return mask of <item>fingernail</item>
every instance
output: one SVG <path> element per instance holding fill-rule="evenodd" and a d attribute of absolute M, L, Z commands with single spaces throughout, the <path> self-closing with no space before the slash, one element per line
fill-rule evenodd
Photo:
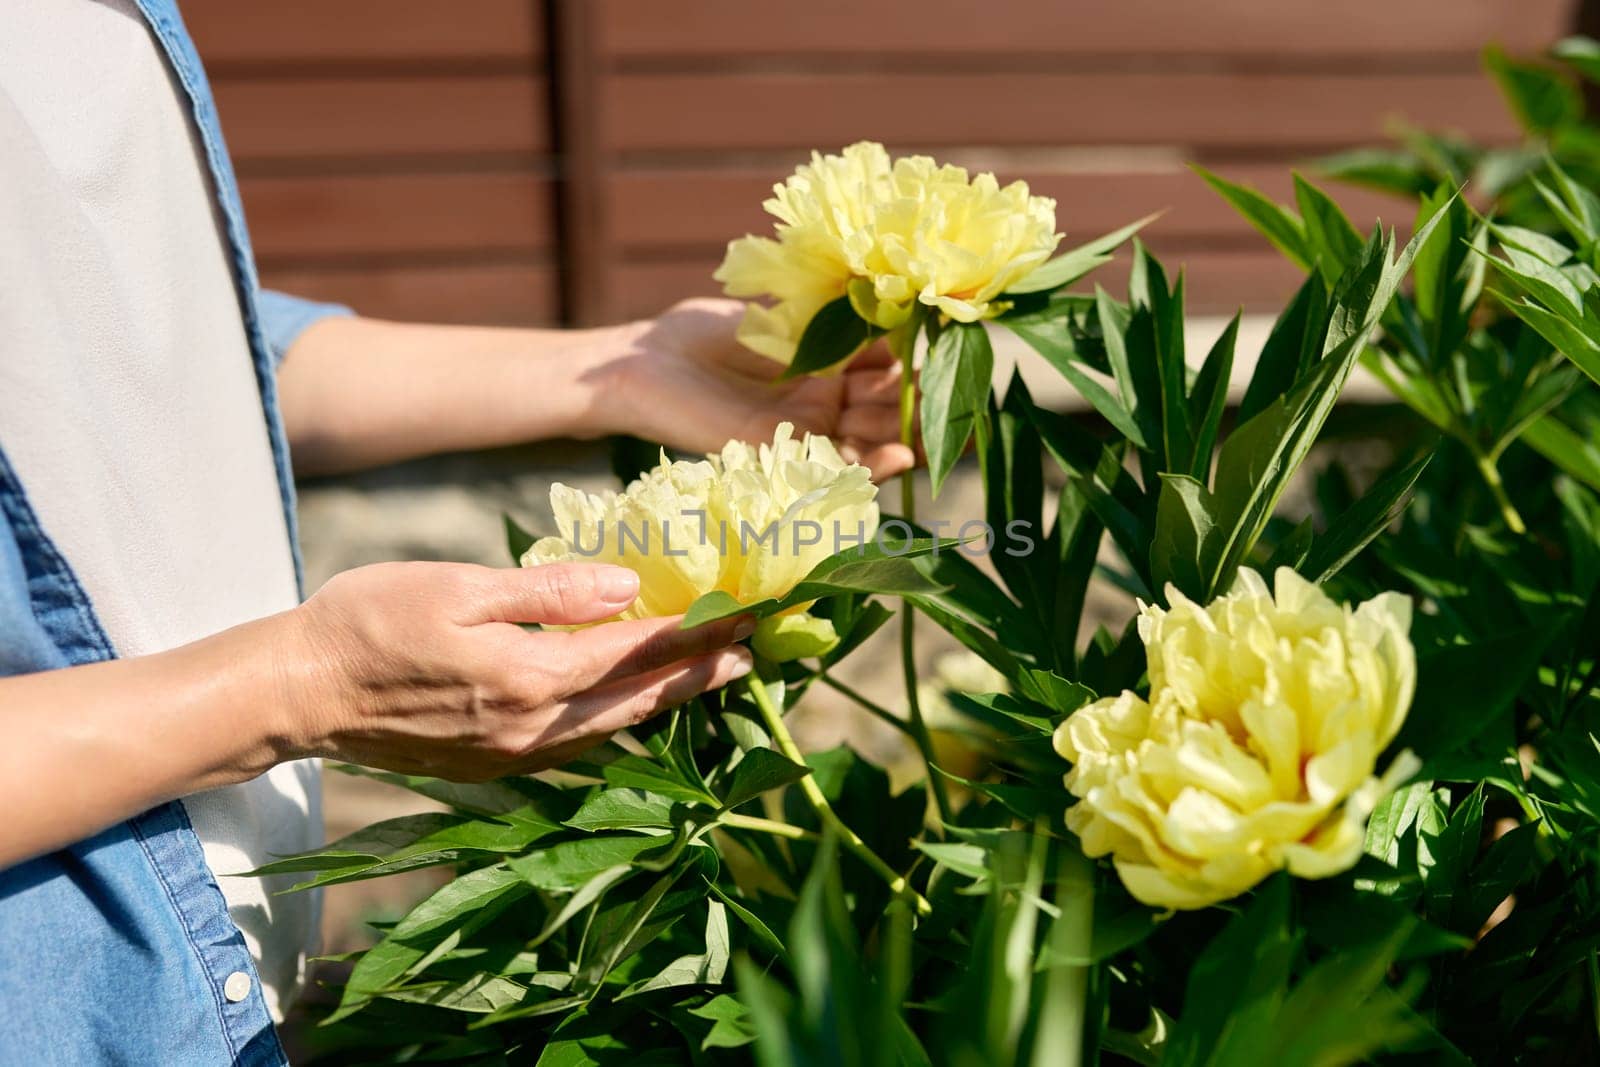
<path fill-rule="evenodd" d="M 741 641 L 749 637 L 756 631 L 758 621 L 750 617 L 743 617 L 733 629 L 733 641 Z"/>
<path fill-rule="evenodd" d="M 629 604 L 637 597 L 639 589 L 639 579 L 636 573 L 628 569 L 617 567 L 609 567 L 596 577 L 596 588 L 598 594 L 605 602 L 623 605 Z"/>
<path fill-rule="evenodd" d="M 730 671 L 729 676 L 730 680 L 740 678 L 748 675 L 751 671 L 753 666 L 753 662 L 751 658 L 747 656 L 742 656 L 733 666 Z"/>

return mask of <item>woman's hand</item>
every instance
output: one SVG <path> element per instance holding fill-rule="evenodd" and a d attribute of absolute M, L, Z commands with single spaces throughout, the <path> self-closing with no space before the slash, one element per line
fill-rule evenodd
<path fill-rule="evenodd" d="M 279 659 L 293 723 L 291 744 L 296 754 L 314 754 L 410 773 L 472 781 L 539 770 L 571 758 L 616 732 L 741 676 L 751 668 L 749 652 L 732 644 L 748 634 L 754 624 L 739 618 L 682 631 L 679 617 L 610 623 L 576 631 L 528 631 L 519 623 L 578 624 L 607 619 L 632 602 L 638 591 L 637 575 L 621 567 L 581 564 L 504 569 L 440 563 L 394 563 L 363 567 L 337 575 L 296 611 Z"/>
<path fill-rule="evenodd" d="M 741 676 L 751 668 L 747 650 L 729 646 L 753 628 L 747 620 L 729 620 L 684 632 L 675 618 L 609 623 L 578 631 L 529 632 L 520 623 L 582 624 L 608 618 L 633 601 L 638 579 L 627 569 L 595 565 L 554 565 L 524 570 L 437 563 L 371 565 L 338 575 L 305 605 L 160 653 L 0 679 L 0 808 L 7 816 L 0 838 L 0 868 L 78 840 L 167 800 L 254 778 L 281 761 L 315 754 L 458 780 L 480 780 L 557 765 L 616 731 Z"/>
<path fill-rule="evenodd" d="M 681 302 L 654 319 L 621 328 L 621 352 L 611 361 L 609 372 L 624 414 L 624 432 L 689 451 L 715 452 L 728 440 L 769 441 L 779 422 L 790 421 L 800 430 L 829 435 L 846 458 L 867 465 L 879 481 L 911 467 L 916 457 L 900 440 L 898 396 L 901 370 L 880 345 L 859 355 L 839 374 L 778 382 L 783 365 L 745 349 L 734 337 L 744 306 L 736 300 L 696 299 Z"/>
<path fill-rule="evenodd" d="M 305 331 L 289 351 L 278 373 L 279 393 L 296 472 L 329 475 L 437 452 L 476 449 L 563 436 L 585 438 L 624 433 L 694 452 L 717 452 L 729 439 L 768 442 L 780 421 L 831 437 L 847 458 L 866 464 L 880 481 L 912 465 L 913 451 L 899 443 L 899 367 L 881 346 L 865 351 L 837 374 L 779 382 L 782 365 L 746 350 L 734 336 L 744 305 L 734 300 L 698 299 L 681 302 L 652 320 L 581 330 L 545 330 L 394 323 L 360 318 L 325 318 Z"/>

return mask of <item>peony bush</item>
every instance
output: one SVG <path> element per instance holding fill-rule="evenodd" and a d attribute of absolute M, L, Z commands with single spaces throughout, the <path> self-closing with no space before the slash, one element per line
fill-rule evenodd
<path fill-rule="evenodd" d="M 559 772 L 474 786 L 347 768 L 432 797 L 444 811 L 388 821 L 259 873 L 305 872 L 302 889 L 436 865 L 454 876 L 343 966 L 317 1040 L 319 1062 L 913 1064 L 1594 1063 L 1600 1054 L 1600 364 L 1600 156 L 1572 77 L 1600 77 L 1600 44 L 1564 43 L 1570 70 L 1489 58 L 1530 135 L 1517 160 L 1412 135 L 1405 149 L 1334 160 L 1331 171 L 1412 197 L 1410 237 L 1356 231 L 1330 194 L 1298 177 L 1293 206 L 1201 173 L 1306 274 L 1248 373 L 1235 373 L 1237 318 L 1203 354 L 1185 351 L 1184 285 L 1126 229 L 1061 252 L 1052 205 L 1023 187 L 864 143 L 811 159 L 774 190 L 774 234 L 734 240 L 717 278 L 750 305 L 740 337 L 795 375 L 826 373 L 868 344 L 884 342 L 903 364 L 902 436 L 924 448 L 935 492 L 966 455 L 983 483 L 985 539 L 940 539 L 918 525 L 908 476 L 895 514 L 880 515 L 876 487 L 824 439 L 791 432 L 702 459 L 666 457 L 614 494 L 551 491 L 552 536 L 536 540 L 507 518 L 510 556 L 525 565 L 593 558 L 635 567 L 643 581 L 629 616 L 683 615 L 685 627 L 741 613 L 758 618 L 751 676 L 612 740 Z M 849 747 L 803 753 L 788 729 L 819 686 L 846 697 L 902 735 L 923 773 L 901 786 Z M 1088 404 L 1087 417 L 1038 405 L 1019 376 L 993 389 L 995 332 L 1022 340 Z M 836 669 L 886 626 L 899 630 L 902 697 L 885 705 L 856 692 Z M 1357 413 L 1336 403 L 1358 366 L 1379 377 L 1395 402 Z M 932 625 L 962 650 L 919 677 L 914 633 Z M 1087 628 L 1090 588 L 1121 598 L 1123 623 Z M 1473 166 L 1497 176 L 1490 189 L 1459 188 Z"/>

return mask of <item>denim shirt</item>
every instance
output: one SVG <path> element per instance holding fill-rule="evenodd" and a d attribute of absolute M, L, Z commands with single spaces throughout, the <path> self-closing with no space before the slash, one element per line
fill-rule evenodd
<path fill-rule="evenodd" d="M 261 994 L 259 978 L 181 803 L 172 801 L 57 852 L 0 871 L 0 1067 L 126 1065 L 279 1065 L 287 1062 Z M 235 180 L 204 71 L 173 0 L 135 0 L 180 83 L 210 170 L 268 430 L 291 544 L 295 543 L 295 513 L 288 453 L 276 401 L 275 364 L 300 332 L 320 317 L 349 311 L 260 290 Z M 79 581 L 35 513 L 0 440 L 0 676 L 48 670 L 113 658 L 115 651 Z"/>

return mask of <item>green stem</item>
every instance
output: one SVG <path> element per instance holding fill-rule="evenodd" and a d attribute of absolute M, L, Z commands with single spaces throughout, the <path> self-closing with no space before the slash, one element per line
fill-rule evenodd
<path fill-rule="evenodd" d="M 819 836 L 813 831 L 774 820 L 730 812 L 726 812 L 718 817 L 717 824 L 732 829 L 742 829 L 795 840 L 814 840 Z"/>
<path fill-rule="evenodd" d="M 944 780 L 935 770 L 932 740 L 922 713 L 918 691 L 915 649 L 915 609 L 910 600 L 903 599 L 901 609 L 900 652 L 908 714 L 908 732 L 927 768 L 927 778 L 941 822 L 951 823 L 952 811 Z M 891 353 L 899 360 L 901 370 L 899 394 L 901 443 L 915 451 L 916 378 L 914 364 L 915 341 L 921 321 L 921 316 L 914 316 L 906 325 L 890 333 L 888 340 Z M 914 523 L 916 514 L 915 475 L 913 467 L 900 474 L 902 518 Z"/>
<path fill-rule="evenodd" d="M 846 849 L 853 853 L 887 883 L 891 891 L 909 900 L 921 915 L 931 914 L 931 905 L 897 872 L 884 861 L 850 828 L 835 813 L 811 774 L 797 783 L 820 823 L 834 832 Z M 757 673 L 753 672 L 747 676 L 747 688 L 762 717 L 764 723 L 780 753 L 792 761 L 804 766 L 805 759 L 783 722 L 781 711 L 776 707 Z"/>
<path fill-rule="evenodd" d="M 912 732 L 908 722 L 863 695 L 856 690 L 826 673 L 822 673 L 817 677 L 825 684 L 889 725 L 909 736 Z"/>
<path fill-rule="evenodd" d="M 1094 908 L 1094 865 L 1074 849 L 1063 858 L 1057 898 L 1061 910 L 1051 934 L 1057 950 L 1065 958 L 1089 959 L 1092 947 Z M 1065 1067 L 1078 1067 L 1083 1061 L 1090 967 L 1086 965 L 1068 964 L 1056 976 L 1062 1017 L 1058 1025 L 1065 1058 L 1059 1061 Z"/>
<path fill-rule="evenodd" d="M 1600 961 L 1597 961 L 1596 953 L 1592 951 L 1588 954 L 1587 967 L 1590 987 L 1591 1005 L 1597 1037 L 1600 1037 Z"/>
<path fill-rule="evenodd" d="M 1496 503 L 1503 519 L 1512 533 L 1520 535 L 1526 533 L 1526 526 L 1521 516 L 1509 498 L 1494 460 L 1489 456 L 1473 448 L 1474 458 L 1478 469 L 1485 483 Z"/>

